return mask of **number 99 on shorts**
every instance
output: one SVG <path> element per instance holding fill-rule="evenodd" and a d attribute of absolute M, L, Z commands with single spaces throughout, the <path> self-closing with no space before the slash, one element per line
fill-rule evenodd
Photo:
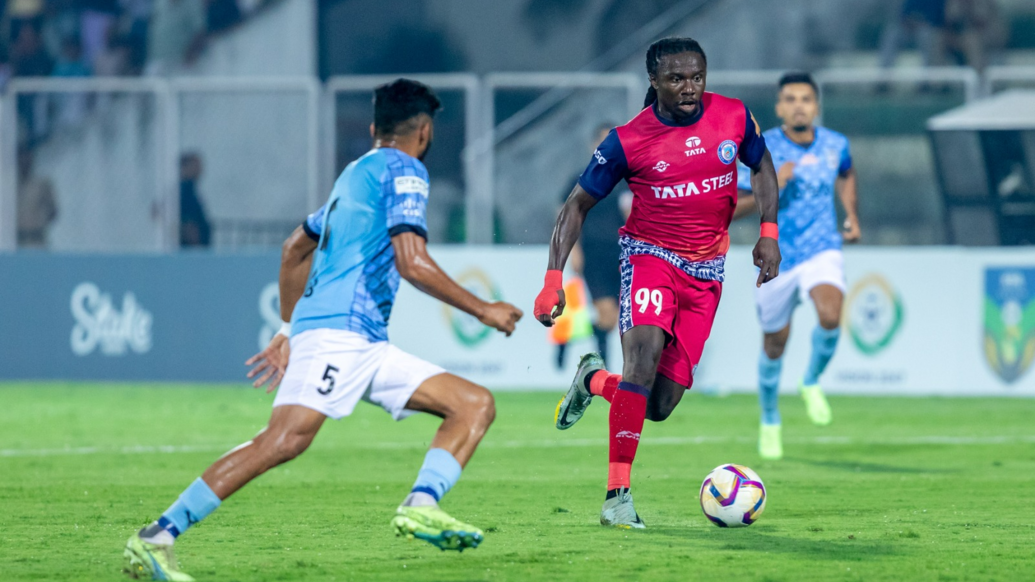
<path fill-rule="evenodd" d="M 639 313 L 644 314 L 648 309 L 652 309 L 655 315 L 660 315 L 663 308 L 663 295 L 660 289 L 653 289 L 641 288 L 635 291 L 634 299 Z"/>

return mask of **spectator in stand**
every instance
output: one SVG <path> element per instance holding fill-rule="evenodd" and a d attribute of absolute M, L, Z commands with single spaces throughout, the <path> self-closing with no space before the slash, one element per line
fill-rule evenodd
<path fill-rule="evenodd" d="M 28 23 L 18 27 L 18 33 L 12 44 L 11 53 L 11 62 L 14 76 L 50 76 L 54 65 L 53 59 L 46 51 L 39 33 L 39 25 L 34 23 Z"/>
<path fill-rule="evenodd" d="M 119 11 L 117 0 L 79 0 L 82 7 L 80 23 L 81 45 L 86 61 L 91 67 L 95 68 L 97 59 L 108 50 L 108 43 L 117 22 Z"/>
<path fill-rule="evenodd" d="M 17 243 L 20 248 L 45 248 L 47 244 L 47 231 L 57 216 L 58 212 L 52 185 L 49 179 L 34 175 L 32 151 L 26 147 L 18 150 L 18 181 L 16 214 L 17 226 Z"/>
<path fill-rule="evenodd" d="M 148 60 L 147 72 L 151 74 L 167 74 L 176 70 L 184 63 L 192 62 L 203 44 L 206 28 L 206 14 L 203 0 L 155 0 L 154 12 L 149 31 Z"/>
<path fill-rule="evenodd" d="M 36 24 L 23 24 L 19 29 L 11 50 L 11 65 L 13 76 L 30 77 L 49 76 L 53 70 L 54 62 L 44 47 Z M 45 95 L 37 94 L 20 94 L 17 98 L 16 106 L 19 119 L 23 126 L 28 142 L 33 143 L 44 137 L 48 133 L 46 111 L 48 102 Z"/>
<path fill-rule="evenodd" d="M 913 37 L 922 56 L 923 66 L 938 66 L 944 63 L 944 30 L 946 23 L 946 0 L 898 0 L 884 29 L 880 45 L 880 64 L 884 69 L 893 66 L 906 34 Z"/>
<path fill-rule="evenodd" d="M 119 0 L 124 10 L 124 37 L 130 50 L 129 67 L 135 75 L 143 71 L 147 61 L 147 49 L 149 22 L 152 16 L 154 8 L 153 0 Z"/>
<path fill-rule="evenodd" d="M 950 53 L 954 55 L 959 64 L 970 66 L 982 74 L 990 59 L 989 53 L 1005 45 L 1007 30 L 994 0 L 948 0 L 946 5 L 947 43 Z"/>
<path fill-rule="evenodd" d="M 52 72 L 52 76 L 59 77 L 87 77 L 91 75 L 91 70 L 88 64 L 84 61 L 80 41 L 75 38 L 66 38 L 62 45 L 62 49 L 60 55 L 56 61 Z"/>
<path fill-rule="evenodd" d="M 83 61 L 80 43 L 77 37 L 68 37 L 62 44 L 62 50 L 54 66 L 52 76 L 65 78 L 86 77 L 91 75 L 90 67 Z M 81 125 L 86 116 L 87 102 L 87 95 L 80 93 L 63 93 L 65 94 L 50 95 L 56 105 L 57 113 L 57 125 L 65 127 L 77 127 Z"/>
<path fill-rule="evenodd" d="M 198 194 L 197 183 L 202 174 L 203 168 L 200 156 L 193 152 L 182 154 L 180 162 L 180 247 L 208 247 L 211 243 L 211 227 L 206 215 L 204 207 Z"/>
<path fill-rule="evenodd" d="M 6 84 L 13 74 L 13 68 L 11 65 L 6 47 L 0 44 L 0 95 L 6 90 Z"/>
<path fill-rule="evenodd" d="M 44 8 L 44 0 L 7 0 L 5 13 L 3 14 L 8 24 L 4 39 L 17 39 L 21 28 L 26 25 L 34 26 L 38 31 L 41 24 Z"/>
<path fill-rule="evenodd" d="M 111 38 L 108 43 L 107 50 L 99 55 L 95 63 L 94 71 L 97 76 L 121 76 L 133 73 L 131 61 L 132 57 L 132 50 L 130 41 L 125 37 L 114 33 L 116 29 L 112 29 Z"/>

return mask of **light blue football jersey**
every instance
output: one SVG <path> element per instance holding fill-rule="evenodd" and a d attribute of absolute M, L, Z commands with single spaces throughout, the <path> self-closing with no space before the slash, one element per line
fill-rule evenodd
<path fill-rule="evenodd" d="M 763 135 L 777 171 L 786 161 L 795 163 L 794 176 L 780 192 L 779 215 L 779 245 L 782 257 L 781 270 L 788 270 L 823 251 L 841 248 L 843 239 L 838 227 L 835 205 L 835 183 L 838 177 L 847 174 L 852 167 L 848 141 L 844 135 L 826 128 L 817 126 L 813 143 L 806 148 L 790 140 L 779 126 L 768 130 Z M 750 172 L 742 169 L 738 174 L 738 189 L 751 191 Z"/>
<path fill-rule="evenodd" d="M 400 281 L 390 237 L 403 232 L 414 232 L 427 239 L 426 211 L 429 191 L 429 175 L 422 162 L 394 148 L 380 148 L 371 151 L 347 166 L 337 180 L 326 205 L 307 219 L 305 227 L 320 236 L 306 288 L 292 315 L 292 336 L 307 330 L 324 328 L 346 330 L 361 334 L 372 341 L 386 341 L 388 322 Z"/>

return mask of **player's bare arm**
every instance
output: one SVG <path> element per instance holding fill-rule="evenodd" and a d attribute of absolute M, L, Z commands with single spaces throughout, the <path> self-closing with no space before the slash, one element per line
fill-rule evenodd
<path fill-rule="evenodd" d="M 585 191 L 580 185 L 576 184 L 561 210 L 557 219 L 551 238 L 548 268 L 548 278 L 551 272 L 562 272 L 572 250 L 579 238 L 587 213 L 597 203 L 597 199 Z M 549 289 L 545 288 L 536 299 L 536 318 L 545 326 L 550 327 L 563 312 L 565 305 L 564 293 L 559 282 L 553 281 Z"/>
<path fill-rule="evenodd" d="M 281 319 L 286 322 L 290 321 L 295 305 L 303 293 L 312 262 L 313 253 L 318 244 L 299 225 L 282 245 L 281 265 L 279 277 L 279 288 Z M 257 389 L 268 382 L 267 393 L 271 392 L 278 387 L 286 369 L 290 353 L 290 347 L 287 336 L 278 332 L 273 337 L 267 347 L 246 361 L 246 365 L 255 366 L 248 374 L 247 378 L 255 378 L 253 385 Z"/>
<path fill-rule="evenodd" d="M 861 237 L 861 232 L 858 219 L 857 206 L 857 177 L 854 167 L 845 174 L 837 178 L 835 185 L 839 197 L 846 213 L 846 218 L 843 226 L 844 230 L 843 235 L 845 242 L 852 243 L 858 242 Z"/>
<path fill-rule="evenodd" d="M 423 292 L 447 304 L 476 317 L 484 324 L 504 333 L 509 337 L 523 314 L 521 310 L 505 302 L 485 302 L 462 287 L 446 274 L 428 254 L 425 239 L 414 232 L 403 232 L 391 238 L 396 257 L 396 265 L 401 277 Z"/>
<path fill-rule="evenodd" d="M 766 150 L 759 165 L 752 170 L 751 177 L 752 190 L 755 194 L 754 199 L 757 210 L 760 214 L 762 223 L 777 223 L 779 200 L 779 188 L 776 173 L 770 153 Z M 756 284 L 757 288 L 778 276 L 781 256 L 777 239 L 766 236 L 762 236 L 756 244 L 752 254 L 754 263 L 760 270 Z"/>

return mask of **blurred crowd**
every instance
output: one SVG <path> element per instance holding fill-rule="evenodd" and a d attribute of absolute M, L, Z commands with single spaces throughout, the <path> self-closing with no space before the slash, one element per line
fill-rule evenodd
<path fill-rule="evenodd" d="M 941 66 L 962 65 L 974 67 L 980 74 L 989 63 L 991 53 L 1003 47 L 1007 37 L 1007 26 L 995 0 L 897 0 L 882 34 L 880 50 L 880 62 L 883 67 L 893 66 L 898 52 L 908 38 L 912 40 L 921 54 L 923 66 Z"/>
<path fill-rule="evenodd" d="M 0 89 L 11 76 L 53 76 L 60 77 L 115 76 L 168 73 L 194 61 L 211 35 L 234 27 L 262 4 L 264 0 L 0 0 Z"/>

